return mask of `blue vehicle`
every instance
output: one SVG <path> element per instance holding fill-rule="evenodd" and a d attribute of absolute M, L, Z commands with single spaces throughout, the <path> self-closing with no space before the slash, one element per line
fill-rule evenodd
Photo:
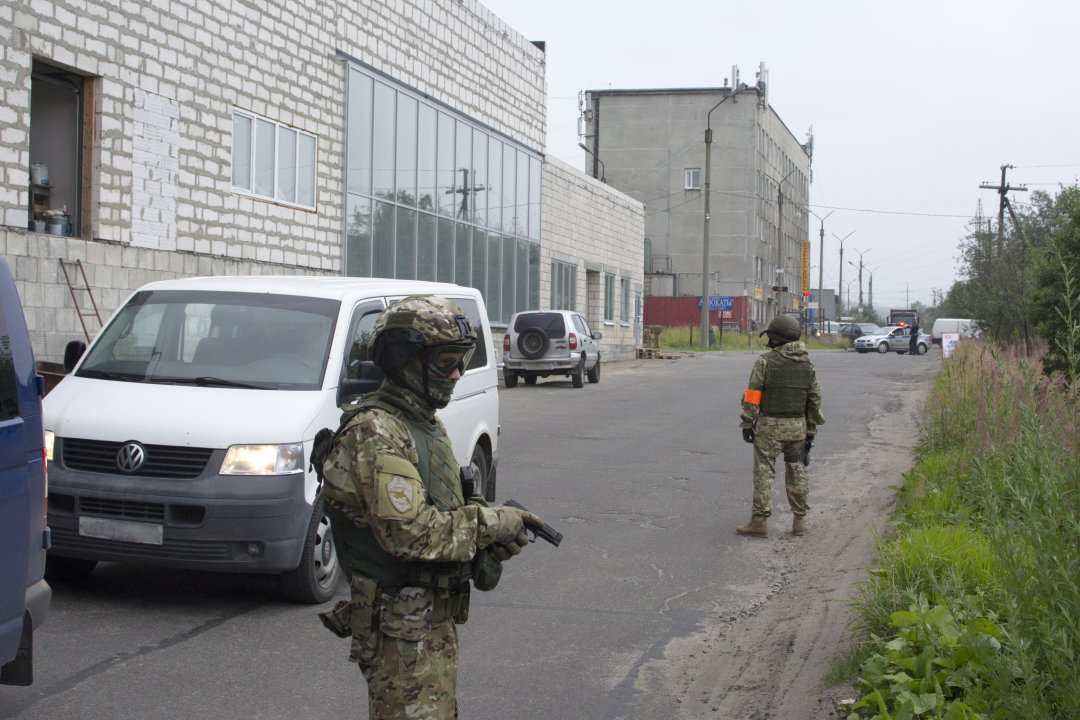
<path fill-rule="evenodd" d="M 44 579 L 45 559 L 50 537 L 45 518 L 47 495 L 46 465 L 47 453 L 42 420 L 41 397 L 44 393 L 44 378 L 37 373 L 23 311 L 8 263 L 0 256 L 0 666 L 0 684 L 27 685 L 32 684 L 33 632 L 47 616 L 52 591 Z"/>

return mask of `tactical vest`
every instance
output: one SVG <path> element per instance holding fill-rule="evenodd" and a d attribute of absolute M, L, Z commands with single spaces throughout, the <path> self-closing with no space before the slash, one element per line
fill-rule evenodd
<path fill-rule="evenodd" d="M 332 524 L 334 540 L 340 561 L 350 575 L 367 577 L 379 582 L 386 592 L 392 593 L 404 586 L 454 590 L 471 579 L 471 562 L 407 562 L 396 559 L 379 545 L 371 528 L 358 526 L 331 506 L 328 510 Z M 414 441 L 417 456 L 415 461 L 428 504 L 443 512 L 448 512 L 464 506 L 460 482 L 460 471 L 449 440 L 440 425 L 412 419 L 412 413 L 404 402 L 384 393 L 374 392 L 362 399 L 358 405 L 359 412 L 349 421 L 349 425 L 364 421 L 365 410 L 379 409 L 406 425 Z"/>
<path fill-rule="evenodd" d="M 764 354 L 768 369 L 768 379 L 762 391 L 760 411 L 763 416 L 790 418 L 805 416 L 807 397 L 812 382 L 813 368 L 809 362 L 794 360 L 774 351 Z"/>

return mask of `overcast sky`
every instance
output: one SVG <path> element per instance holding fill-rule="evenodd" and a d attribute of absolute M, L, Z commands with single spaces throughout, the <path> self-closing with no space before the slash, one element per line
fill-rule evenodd
<path fill-rule="evenodd" d="M 770 71 L 770 103 L 801 143 L 812 124 L 815 135 L 811 208 L 821 217 L 838 207 L 825 222 L 825 286 L 837 285 L 839 237 L 855 232 L 845 244 L 844 285 L 858 276 L 849 262 L 862 250 L 867 269 L 874 269 L 874 303 L 878 310 L 904 306 L 909 284 L 911 301 L 931 302 L 931 288 L 948 289 L 956 277 L 957 244 L 981 197 L 986 213 L 997 216 L 997 192 L 978 189 L 981 182 L 998 183 L 1001 164 L 1013 164 L 1008 181 L 1054 192 L 1060 183 L 1072 184 L 1080 172 L 1080 43 L 1080 3 L 1074 2 L 789 2 L 682 0 L 481 0 L 501 19 L 530 39 L 547 41 L 548 123 L 547 152 L 583 170 L 585 153 L 577 147 L 577 91 L 598 88 L 719 87 L 738 63 L 742 81 L 752 85 L 762 60 Z M 816 285 L 819 222 L 811 217 L 812 284 Z M 859 212 L 853 209 L 959 216 L 945 217 Z M 858 282 L 851 286 L 851 301 L 857 300 Z M 1015 201 L 1024 201 L 1029 193 L 1014 193 Z"/>

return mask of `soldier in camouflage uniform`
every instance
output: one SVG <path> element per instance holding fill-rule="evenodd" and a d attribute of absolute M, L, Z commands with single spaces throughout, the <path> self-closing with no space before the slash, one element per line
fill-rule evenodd
<path fill-rule="evenodd" d="M 441 298 L 413 296 L 390 306 L 378 317 L 370 339 L 369 356 L 387 375 L 380 388 L 344 410 L 343 423 L 323 463 L 324 497 L 340 562 L 350 580 L 351 600 L 320 614 L 325 624 L 342 636 L 352 635 L 350 660 L 359 664 L 368 686 L 371 719 L 457 718 L 456 690 L 458 650 L 456 626 L 468 618 L 470 578 L 482 589 L 493 588 L 504 561 L 529 542 L 524 527 L 544 525 L 535 515 L 507 507 L 489 508 L 481 495 L 464 498 L 456 457 L 436 412 L 448 404 L 454 387 L 474 351 L 476 338 L 466 315 L 458 305 Z"/>
<path fill-rule="evenodd" d="M 775 462 L 778 455 L 784 455 L 787 497 L 794 516 L 792 532 L 799 537 L 805 533 L 804 517 L 808 511 L 808 476 L 802 455 L 812 444 L 819 425 L 825 422 L 821 412 L 821 394 L 815 371 L 802 341 L 800 324 L 793 318 L 781 315 L 775 318 L 761 335 L 768 334 L 771 351 L 759 357 L 753 367 L 748 388 L 742 402 L 741 426 L 744 440 L 754 445 L 754 490 L 751 522 L 736 529 L 739 534 L 761 537 L 768 537 L 767 519 L 772 511 L 771 492 L 775 474 Z"/>

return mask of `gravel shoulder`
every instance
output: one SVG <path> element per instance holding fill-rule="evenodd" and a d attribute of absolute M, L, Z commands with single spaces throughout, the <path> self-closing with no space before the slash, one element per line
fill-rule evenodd
<path fill-rule="evenodd" d="M 903 483 L 902 472 L 912 467 L 911 448 L 917 437 L 912 415 L 929 392 L 940 361 L 935 357 L 904 368 L 882 390 L 888 395 L 887 410 L 861 428 L 853 428 L 856 451 L 814 458 L 811 468 L 811 507 L 807 535 L 798 539 L 790 533 L 791 516 L 784 501 L 775 502 L 768 540 L 745 538 L 745 549 L 756 556 L 763 569 L 759 587 L 746 589 L 758 600 L 705 621 L 696 633 L 670 641 L 662 658 L 645 664 L 636 683 L 646 702 L 633 714 L 637 717 L 694 719 L 699 718 L 800 718 L 812 720 L 830 717 L 833 700 L 854 697 L 850 687 L 820 688 L 820 682 L 834 655 L 850 638 L 845 602 L 857 593 L 853 584 L 863 578 L 874 555 L 873 533 L 883 529 L 896 499 L 891 487 Z M 815 497 L 840 499 L 814 507 Z M 782 476 L 773 487 L 782 493 Z"/>

